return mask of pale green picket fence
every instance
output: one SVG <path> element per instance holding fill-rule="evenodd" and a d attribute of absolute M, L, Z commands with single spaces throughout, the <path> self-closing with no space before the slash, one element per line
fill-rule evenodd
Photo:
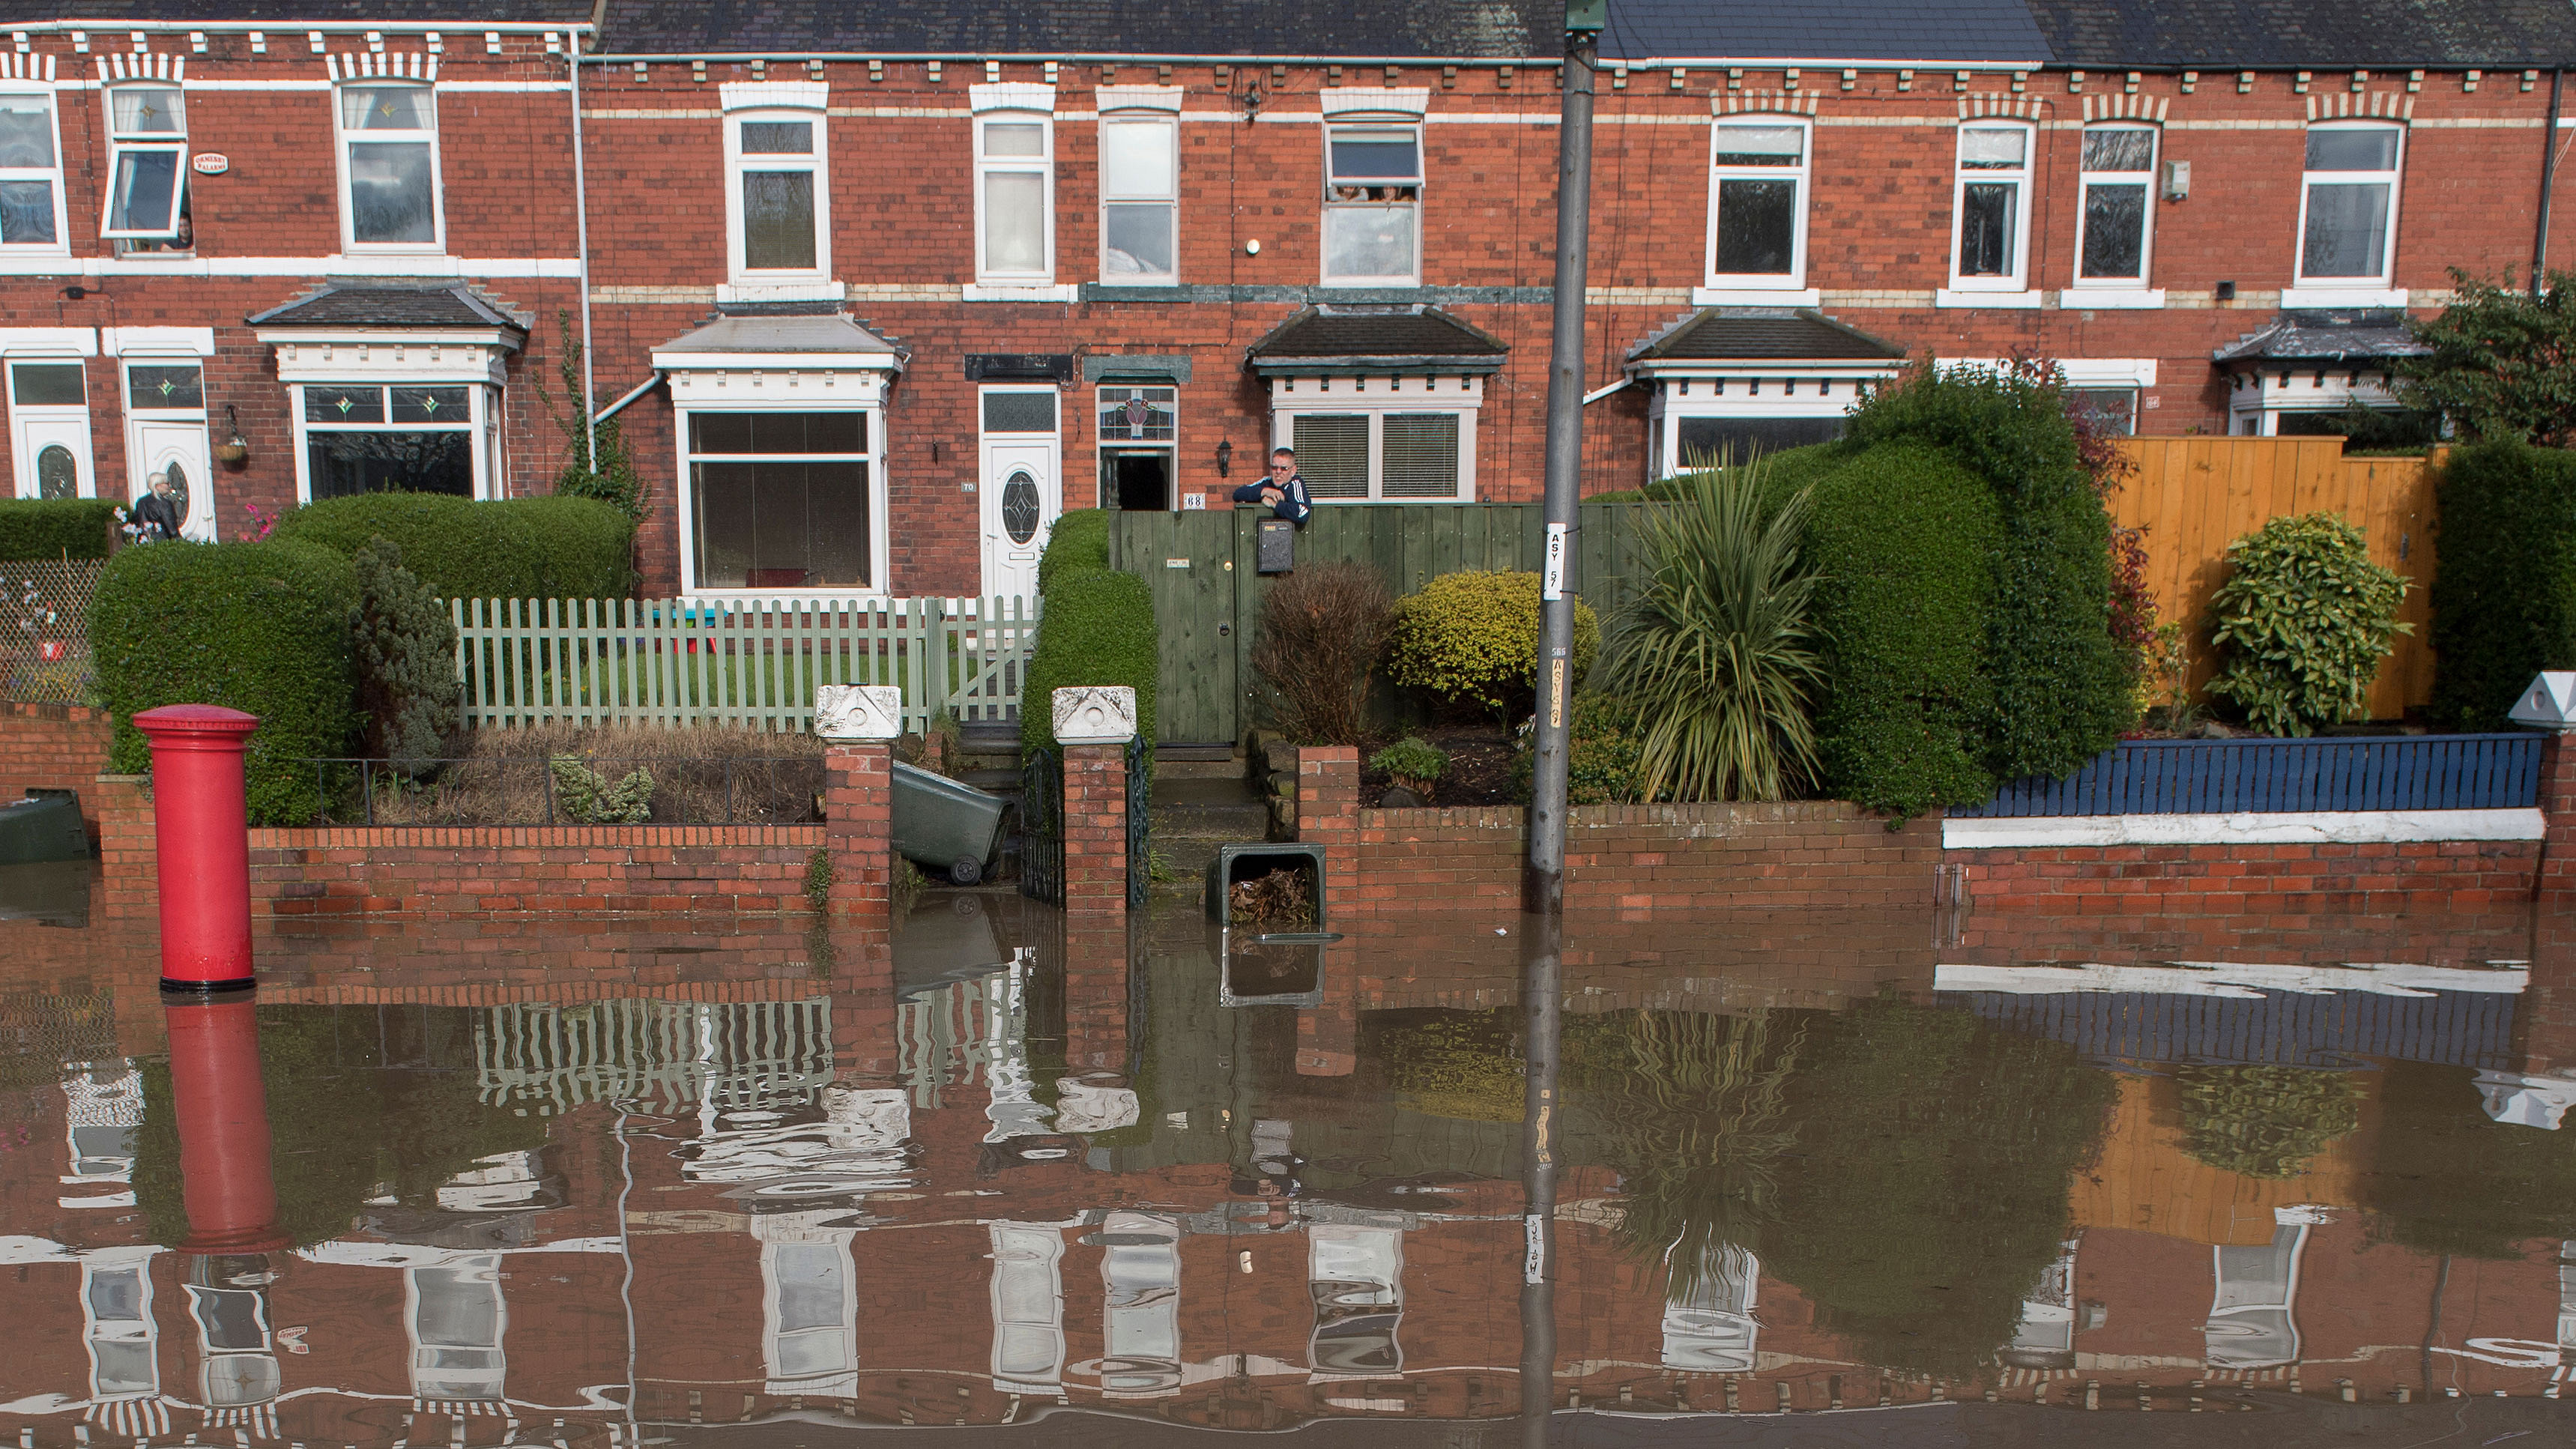
<path fill-rule="evenodd" d="M 452 600 L 464 720 L 472 728 L 512 728 L 546 723 L 728 726 L 778 732 L 809 731 L 817 686 L 847 683 L 893 684 L 902 690 L 905 727 L 917 731 L 944 707 L 962 723 L 1013 721 L 1036 632 L 1037 600 L 998 595 L 990 598 L 823 600 Z"/>

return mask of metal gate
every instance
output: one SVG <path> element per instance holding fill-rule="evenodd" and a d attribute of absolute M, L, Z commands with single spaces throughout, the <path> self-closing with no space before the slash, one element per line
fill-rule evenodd
<path fill-rule="evenodd" d="M 1130 738 L 1125 753 L 1127 903 L 1132 910 L 1144 907 L 1150 886 L 1150 757 L 1146 743 L 1140 735 Z"/>
<path fill-rule="evenodd" d="M 1032 749 L 1024 763 L 1021 802 L 1022 841 L 1019 868 L 1020 891 L 1024 896 L 1061 907 L 1064 902 L 1063 777 L 1060 755 L 1050 748 Z"/>

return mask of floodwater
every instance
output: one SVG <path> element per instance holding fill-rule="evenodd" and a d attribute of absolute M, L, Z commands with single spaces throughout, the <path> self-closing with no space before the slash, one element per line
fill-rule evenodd
<path fill-rule="evenodd" d="M 895 933 L 811 928 L 807 919 L 411 921 L 263 926 L 257 1000 L 164 1006 L 147 903 L 86 880 L 18 874 L 0 882 L 0 1428 L 22 1446 L 579 1446 L 878 1443 L 1164 1445 L 1253 1431 L 1336 1445 L 2475 1445 L 2576 1439 L 2559 1391 L 2576 1343 L 2576 927 L 2553 916 L 1986 918 L 1896 912 L 1570 921 L 1553 942 L 1516 916 L 1407 916 L 1315 945 L 1228 940 L 1176 905 L 1128 928 L 1087 926 L 1005 894 L 934 895 Z"/>

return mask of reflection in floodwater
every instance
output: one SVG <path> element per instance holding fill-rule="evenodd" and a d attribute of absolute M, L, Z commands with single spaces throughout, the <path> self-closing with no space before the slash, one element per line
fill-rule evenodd
<path fill-rule="evenodd" d="M 1418 923 L 1261 959 L 1187 918 L 1101 932 L 1005 897 L 934 900 L 899 939 L 840 931 L 815 953 L 798 926 L 585 923 L 580 941 L 513 940 L 499 927 L 325 928 L 266 941 L 260 1000 L 164 1012 L 113 930 L 23 923 L 0 986 L 0 1290 L 14 1350 L 0 1359 L 0 1429 L 39 1449 L 101 1443 L 626 1445 L 658 1439 L 961 1424 L 1003 1437 L 1116 1415 L 1091 1443 L 1357 1419 L 1386 1442 L 1561 1443 L 1592 1415 L 1634 1443 L 1726 1443 L 1714 1421 L 1860 1409 L 1832 1441 L 1905 1443 L 1931 1413 L 1975 1443 L 1980 1415 L 2250 1408 L 2280 1442 L 2415 1443 L 2469 1414 L 2478 1441 L 2551 1423 L 2576 1337 L 2576 959 L 2542 921 L 2375 923 L 2239 965 L 1936 963 L 1925 933 L 1867 916 L 1570 926 L 1558 939 Z M 2075 1443 L 2102 1417 L 2010 1431 Z"/>

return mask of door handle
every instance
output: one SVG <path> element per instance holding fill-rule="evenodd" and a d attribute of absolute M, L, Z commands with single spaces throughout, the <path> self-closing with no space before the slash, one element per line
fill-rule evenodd
<path fill-rule="evenodd" d="M 1221 637 L 1230 635 L 1231 631 L 1231 623 L 1219 623 L 1217 631 Z"/>

